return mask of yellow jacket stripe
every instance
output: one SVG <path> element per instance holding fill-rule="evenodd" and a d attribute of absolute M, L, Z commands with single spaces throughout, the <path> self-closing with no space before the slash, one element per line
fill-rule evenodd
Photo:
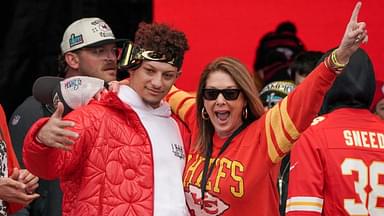
<path fill-rule="evenodd" d="M 168 99 L 168 103 L 169 103 L 171 107 L 173 112 L 180 117 L 182 121 L 185 121 L 185 115 L 188 110 L 195 104 L 195 96 L 191 94 L 184 91 L 179 90 L 177 87 L 173 86 L 170 91 L 168 95 L 170 95 Z"/>
<path fill-rule="evenodd" d="M 267 112 L 266 117 L 266 122 L 265 126 L 266 130 L 266 135 L 268 147 L 268 153 L 271 161 L 275 163 L 281 159 L 284 155 L 278 152 L 286 153 L 289 152 L 293 144 L 292 140 L 296 140 L 300 134 L 296 128 L 288 113 L 287 108 L 287 97 L 282 102 L 275 106 Z M 276 146 L 273 142 L 273 135 L 276 141 Z M 280 149 L 276 149 L 277 146 Z"/>

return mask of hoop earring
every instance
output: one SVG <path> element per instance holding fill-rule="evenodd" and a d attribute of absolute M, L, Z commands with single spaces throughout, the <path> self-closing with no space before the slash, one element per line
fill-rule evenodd
<path fill-rule="evenodd" d="M 248 118 L 248 114 L 247 107 L 244 108 L 246 109 L 243 109 L 242 115 L 244 120 L 246 120 Z"/>
<path fill-rule="evenodd" d="M 203 120 L 209 120 L 209 116 L 204 107 L 203 107 L 201 111 L 201 115 Z"/>

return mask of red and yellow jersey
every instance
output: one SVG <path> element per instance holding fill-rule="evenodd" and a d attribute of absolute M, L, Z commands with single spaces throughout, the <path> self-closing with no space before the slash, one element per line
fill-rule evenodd
<path fill-rule="evenodd" d="M 288 216 L 299 215 L 327 215 L 331 216 L 338 215 L 384 215 L 384 122 L 366 109 L 341 108 L 315 119 L 313 125 L 305 131 L 297 142 L 291 153 L 291 166 L 287 205 L 286 211 Z"/>
<path fill-rule="evenodd" d="M 276 188 L 277 177 L 279 170 L 279 161 L 290 149 L 303 130 L 308 127 L 320 108 L 324 94 L 328 90 L 335 78 L 334 73 L 328 70 L 324 64 L 320 64 L 314 72 L 294 91 L 280 103 L 240 132 L 232 141 L 227 149 L 217 159 L 213 171 L 208 180 L 203 205 L 200 188 L 204 164 L 204 156 L 191 148 L 184 174 L 183 182 L 187 202 L 191 215 L 244 215 L 279 215 L 278 206 L 278 194 Z M 168 96 L 168 100 L 173 110 L 190 128 L 192 135 L 192 145 L 195 141 L 198 131 L 196 119 L 196 112 L 195 99 L 187 93 L 174 88 Z M 211 164 L 225 141 L 214 134 L 213 141 L 213 150 Z"/>

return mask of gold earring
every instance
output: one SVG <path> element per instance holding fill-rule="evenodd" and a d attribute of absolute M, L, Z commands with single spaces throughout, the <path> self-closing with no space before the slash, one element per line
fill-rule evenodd
<path fill-rule="evenodd" d="M 203 107 L 201 111 L 202 119 L 205 120 L 209 120 L 209 116 L 204 107 Z"/>

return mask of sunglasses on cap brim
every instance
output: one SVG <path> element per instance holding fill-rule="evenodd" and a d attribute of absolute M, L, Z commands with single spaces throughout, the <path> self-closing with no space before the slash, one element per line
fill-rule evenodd
<path fill-rule="evenodd" d="M 216 100 L 219 94 L 222 94 L 225 99 L 228 100 L 235 100 L 238 98 L 241 91 L 240 89 L 217 89 L 205 88 L 207 89 L 203 89 L 202 94 L 204 99 L 209 100 Z"/>

